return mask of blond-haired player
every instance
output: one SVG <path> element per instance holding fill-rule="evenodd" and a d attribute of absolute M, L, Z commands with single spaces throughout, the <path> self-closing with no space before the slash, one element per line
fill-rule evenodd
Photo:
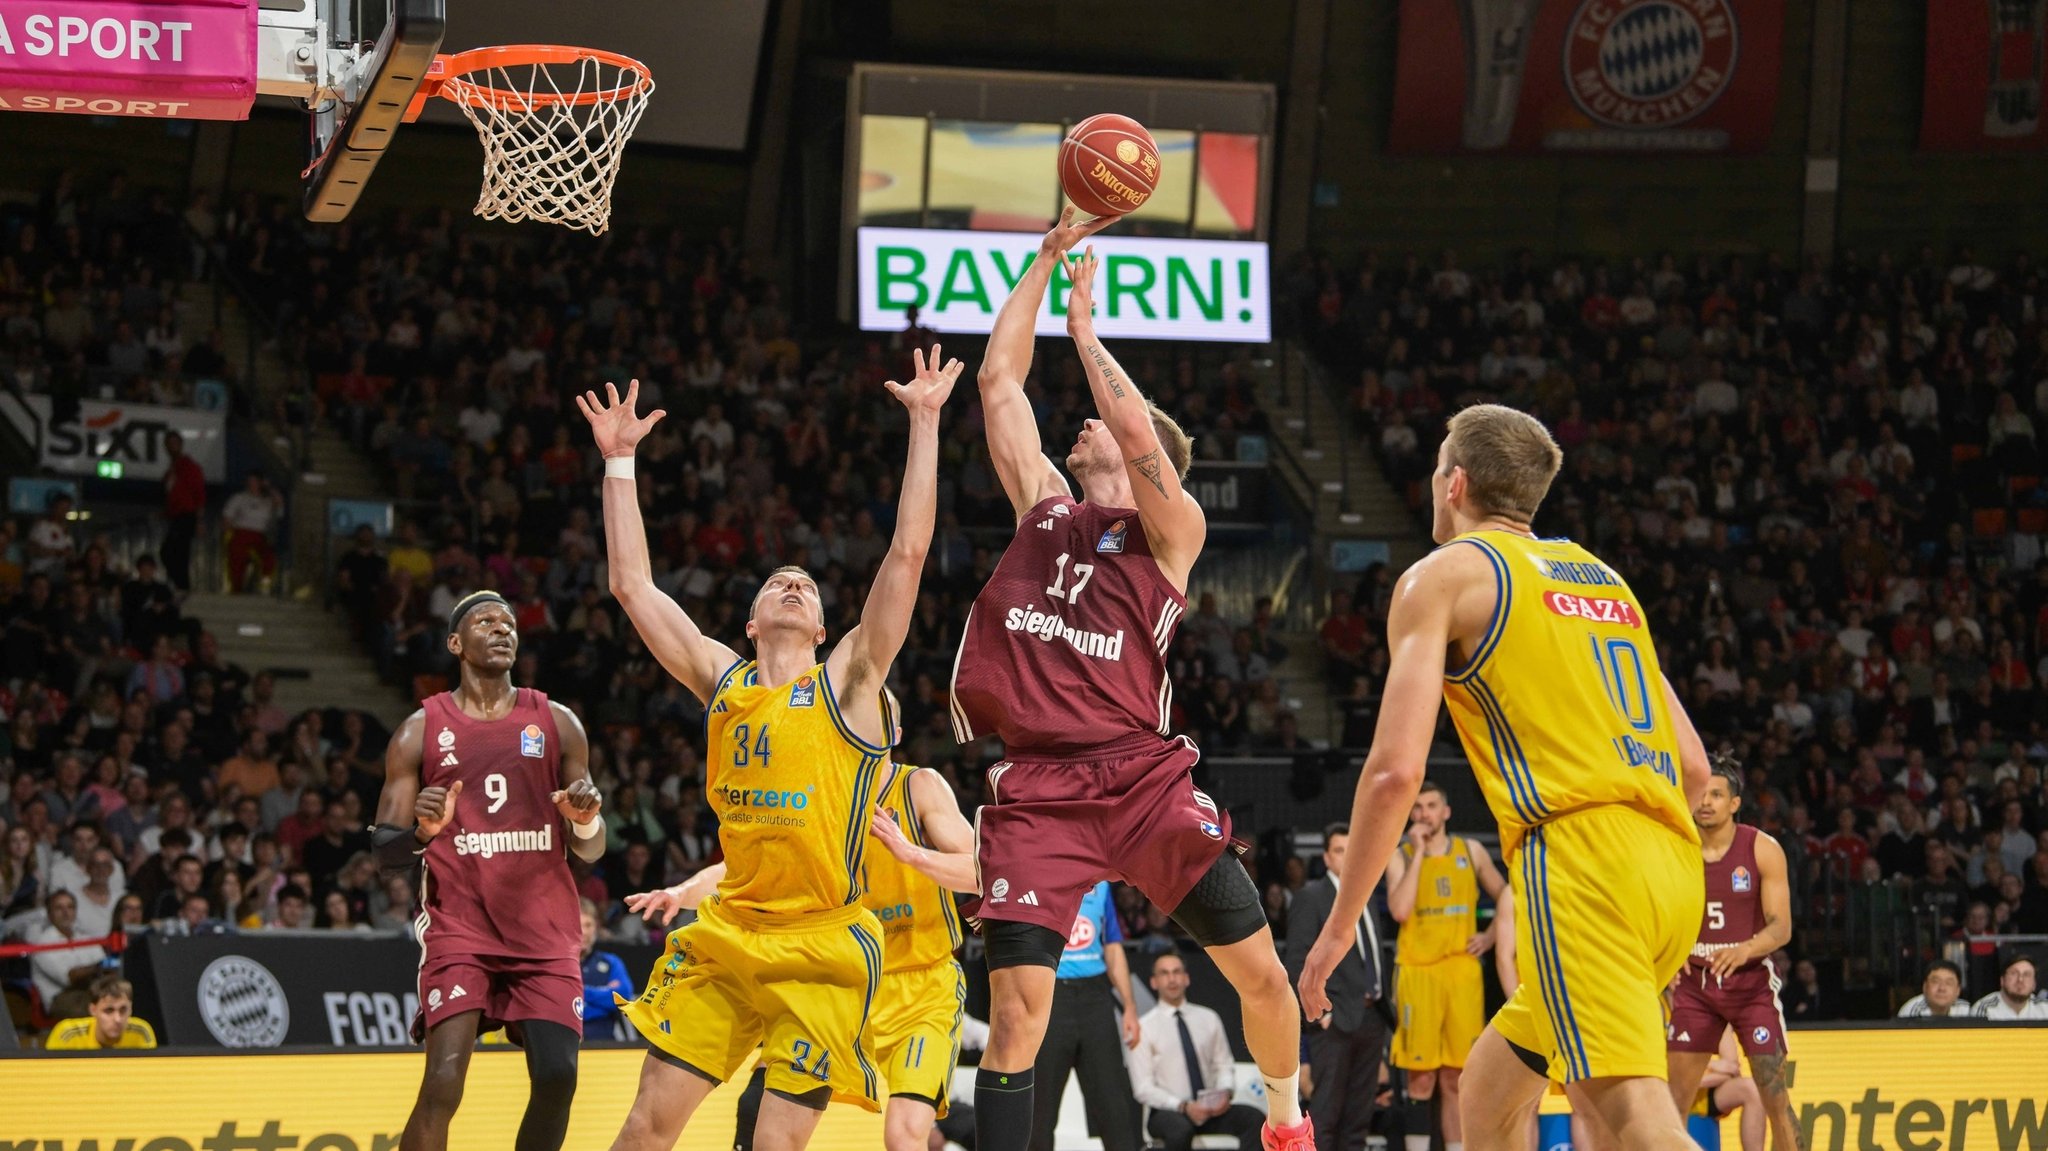
<path fill-rule="evenodd" d="M 1484 1027 L 1484 986 L 1479 957 L 1494 948 L 1499 918 L 1483 932 L 1477 928 L 1478 895 L 1500 900 L 1508 888 L 1483 844 L 1447 833 L 1451 810 L 1441 785 L 1425 781 L 1415 802 L 1406 841 L 1387 863 L 1388 909 L 1401 928 L 1396 945 L 1395 1028 L 1391 1063 L 1407 1072 L 1406 1151 L 1430 1151 L 1432 1100 L 1443 1099 L 1441 1121 L 1446 1151 L 1463 1151 L 1463 1132 L 1459 1112 L 1461 1076 L 1469 1051 Z"/>
<path fill-rule="evenodd" d="M 1667 1091 L 1662 992 L 1690 952 L 1705 902 L 1699 838 L 1690 813 L 1709 772 L 1705 748 L 1661 672 L 1641 602 L 1613 570 L 1571 540 L 1536 538 L 1530 525 L 1561 464 L 1561 451 L 1540 421 L 1505 406 L 1477 405 L 1452 417 L 1432 480 L 1437 550 L 1403 574 L 1389 611 L 1390 670 L 1377 729 L 1354 799 L 1353 840 L 1330 924 L 1354 921 L 1392 854 L 1421 782 L 1442 695 L 1498 825 L 1517 912 L 1517 950 L 1531 972 L 1477 1042 L 1465 1069 L 1462 1111 L 1468 1149 L 1500 1151 L 1520 1146 L 1549 1078 L 1562 1082 L 1575 1110 L 1590 1110 L 1630 1151 L 1689 1151 L 1693 1146 Z M 1351 937 L 1325 929 L 1301 974 L 1301 1003 L 1311 1017 L 1329 1008 L 1324 982 Z"/>
<path fill-rule="evenodd" d="M 895 534 L 855 626 L 820 660 L 826 629 L 816 582 L 800 568 L 777 568 L 757 593 L 746 629 L 758 657 L 747 661 L 703 632 L 653 581 L 633 470 L 633 450 L 665 413 L 636 417 L 637 381 L 622 402 L 614 387 L 578 399 L 606 461 L 603 498 L 611 586 L 653 656 L 706 704 L 707 794 L 718 816 L 727 873 L 694 922 L 670 934 L 667 953 L 625 1015 L 652 1045 L 614 1150 L 672 1148 L 698 1105 L 760 1049 L 767 1076 L 758 1132 L 763 1151 L 788 1151 L 806 1146 L 827 1102 L 837 1099 L 879 1112 L 881 1084 L 869 1030 L 882 964 L 882 926 L 860 899 L 870 811 L 889 777 L 884 679 L 907 633 L 935 517 L 939 413 L 962 366 L 956 360 L 940 367 L 937 347 L 909 385 L 887 384 L 909 413 L 909 441 Z M 672 910 L 672 890 L 629 897 L 632 910 Z"/>

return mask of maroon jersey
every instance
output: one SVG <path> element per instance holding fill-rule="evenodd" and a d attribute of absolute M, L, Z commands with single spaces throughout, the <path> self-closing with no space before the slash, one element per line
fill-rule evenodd
<path fill-rule="evenodd" d="M 951 711 L 957 740 L 964 743 L 993 734 L 1001 737 L 1010 753 L 1098 750 L 1132 742 L 1135 736 L 1167 734 L 1172 692 L 1164 657 L 1185 607 L 1185 597 L 1161 574 L 1136 510 L 1099 507 L 1061 494 L 1039 502 L 1021 519 L 1011 544 L 970 611 L 954 668 Z"/>
<path fill-rule="evenodd" d="M 1765 923 L 1761 900 L 1761 879 L 1755 853 L 1756 827 L 1737 823 L 1734 839 L 1720 860 L 1705 863 L 1707 907 L 1691 958 L 1693 966 L 1703 966 L 1714 953 L 1742 944 L 1753 938 Z M 1744 970 L 1756 967 L 1762 960 L 1753 960 Z"/>
<path fill-rule="evenodd" d="M 576 960 L 581 950 L 579 901 L 567 860 L 567 830 L 550 794 L 561 788 L 559 736 L 546 695 L 520 687 L 512 711 L 500 720 L 485 722 L 464 715 L 449 692 L 424 701 L 422 786 L 464 785 L 453 820 L 426 848 L 421 886 L 420 941 L 432 956 L 469 955 L 508 958 Z"/>

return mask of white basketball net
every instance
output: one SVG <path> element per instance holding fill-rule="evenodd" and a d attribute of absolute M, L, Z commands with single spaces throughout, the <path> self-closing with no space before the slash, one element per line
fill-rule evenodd
<path fill-rule="evenodd" d="M 612 188 L 628 141 L 655 86 L 645 70 L 587 56 L 572 63 L 492 67 L 448 79 L 442 93 L 457 102 L 478 132 L 485 151 L 482 189 L 474 212 L 485 219 L 550 222 L 600 235 L 608 228 Z"/>

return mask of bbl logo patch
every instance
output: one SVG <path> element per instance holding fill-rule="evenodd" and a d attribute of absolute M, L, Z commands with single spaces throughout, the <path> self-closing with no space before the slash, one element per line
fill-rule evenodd
<path fill-rule="evenodd" d="M 1731 874 L 1731 890 L 1738 893 L 1745 893 L 1752 890 L 1752 877 L 1746 868 L 1738 866 Z"/>
<path fill-rule="evenodd" d="M 789 707 L 814 707 L 816 695 L 816 684 L 813 677 L 806 675 L 799 678 L 792 686 L 789 702 Z"/>
<path fill-rule="evenodd" d="M 1738 51 L 1738 25 L 1728 0 L 1583 0 L 1567 28 L 1562 62 L 1565 85 L 1578 109 L 1602 125 L 1626 129 L 1655 129 L 1679 125 L 1707 110 L 1724 94 L 1733 77 Z"/>
<path fill-rule="evenodd" d="M 543 732 L 537 725 L 529 724 L 520 732 L 520 753 L 523 757 L 536 758 L 543 758 L 545 747 L 545 737 Z"/>
<path fill-rule="evenodd" d="M 1098 553 L 1120 554 L 1124 552 L 1127 532 L 1127 521 L 1119 519 L 1112 524 L 1103 534 L 1096 545 Z"/>

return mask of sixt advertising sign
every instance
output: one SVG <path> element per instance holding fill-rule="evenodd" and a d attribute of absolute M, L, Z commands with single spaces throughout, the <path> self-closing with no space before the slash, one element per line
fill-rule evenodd
<path fill-rule="evenodd" d="M 199 463 L 209 484 L 226 481 L 225 415 L 221 412 L 87 399 L 59 414 L 49 395 L 0 393 L 0 411 L 25 439 L 38 448 L 42 466 L 63 474 L 161 480 L 170 466 L 164 438 L 173 430 L 183 435 L 186 452 Z"/>
<path fill-rule="evenodd" d="M 1142 238 L 1102 235 L 1090 241 L 1103 265 L 1098 275 L 1096 328 L 1103 337 L 1265 343 L 1271 338 L 1268 248 L 1263 242 Z M 988 333 L 1007 295 L 1036 257 L 1041 238 L 1038 234 L 891 228 L 860 228 L 857 247 L 860 328 L 871 331 L 897 331 L 906 327 L 908 308 L 918 308 L 920 324 L 938 332 Z M 1063 268 L 1056 268 L 1035 328 L 1040 336 L 1064 335 L 1069 281 Z"/>

